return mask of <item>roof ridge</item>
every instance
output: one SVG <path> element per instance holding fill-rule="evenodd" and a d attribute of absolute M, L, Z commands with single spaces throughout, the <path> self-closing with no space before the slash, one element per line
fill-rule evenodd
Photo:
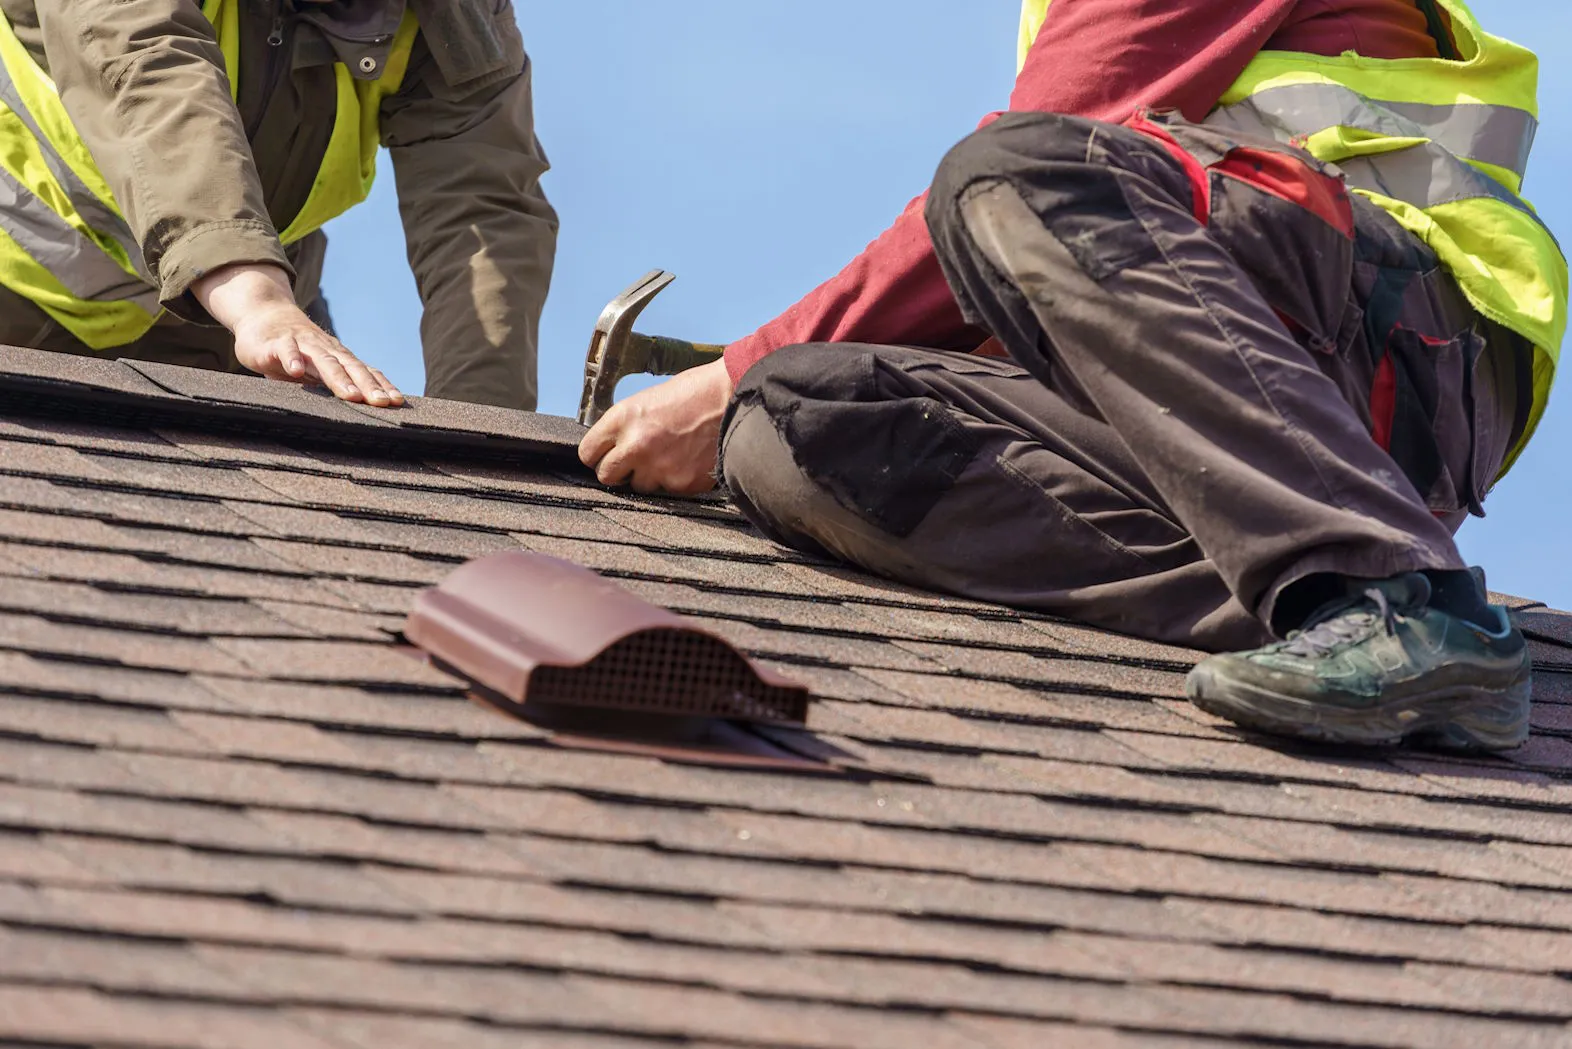
<path fill-rule="evenodd" d="M 160 426 L 276 439 L 283 436 L 306 445 L 324 445 L 389 458 L 431 455 L 460 460 L 499 461 L 525 460 L 538 465 L 570 465 L 580 470 L 576 449 L 584 429 L 570 418 L 412 396 L 400 409 L 366 409 L 299 386 L 253 377 L 136 361 L 79 357 L 0 345 L 0 414 L 28 417 L 73 418 L 149 429 Z"/>

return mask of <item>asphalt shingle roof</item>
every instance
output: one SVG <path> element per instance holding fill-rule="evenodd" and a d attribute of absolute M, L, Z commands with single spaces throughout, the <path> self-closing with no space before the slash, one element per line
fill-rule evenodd
<path fill-rule="evenodd" d="M 600 490 L 574 467 L 575 427 L 563 420 L 425 401 L 402 413 L 374 413 L 257 380 L 6 350 L 0 351 L 0 1046 L 186 1049 L 615 1049 L 662 1046 L 900 1049 L 1268 1045 L 1523 1047 L 1572 1046 L 1572 617 L 1517 601 L 1540 663 L 1533 741 L 1503 758 L 1325 752 L 1239 735 L 1182 701 L 1182 675 L 1195 655 L 1014 611 L 908 590 L 784 551 L 758 537 L 724 501 L 661 501 Z M 415 594 L 467 559 L 519 546 L 577 561 L 701 622 L 815 690 L 811 729 L 865 764 L 862 776 L 802 776 L 578 749 L 466 699 L 464 683 L 411 657 L 395 636 Z"/>

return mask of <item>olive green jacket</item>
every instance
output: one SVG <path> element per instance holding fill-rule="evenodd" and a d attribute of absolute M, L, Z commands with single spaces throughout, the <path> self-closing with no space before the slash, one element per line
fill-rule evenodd
<path fill-rule="evenodd" d="M 333 63 L 340 60 L 359 76 L 378 76 L 405 6 L 404 0 L 342 0 L 322 5 L 286 0 L 247 0 L 242 7 L 239 100 L 233 101 L 215 35 L 196 0 L 0 0 L 0 11 L 58 87 L 65 106 L 120 204 L 170 312 L 190 322 L 212 323 L 188 291 L 197 277 L 228 264 L 271 261 L 292 271 L 302 304 L 316 297 L 321 242 L 282 247 L 278 237 L 307 199 L 333 126 L 336 96 Z M 422 327 L 428 394 L 515 407 L 535 407 L 536 337 L 554 259 L 557 219 L 538 183 L 548 164 L 534 132 L 529 65 L 509 0 L 411 0 L 422 27 L 402 88 L 382 105 L 379 136 L 391 154 L 409 260 L 424 308 Z M 375 363 L 376 347 L 356 348 Z"/>

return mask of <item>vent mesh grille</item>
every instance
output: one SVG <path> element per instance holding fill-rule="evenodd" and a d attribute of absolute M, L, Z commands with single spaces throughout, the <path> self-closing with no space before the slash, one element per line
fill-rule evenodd
<path fill-rule="evenodd" d="M 677 630 L 656 629 L 623 639 L 584 666 L 573 668 L 539 667 L 530 678 L 530 702 L 622 709 L 683 716 L 702 716 L 738 719 L 804 722 L 807 712 L 807 699 L 800 691 L 763 685 L 737 654 L 713 638 Z"/>

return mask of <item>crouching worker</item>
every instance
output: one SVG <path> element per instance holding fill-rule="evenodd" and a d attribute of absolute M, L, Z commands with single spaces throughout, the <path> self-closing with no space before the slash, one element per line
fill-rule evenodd
<path fill-rule="evenodd" d="M 380 144 L 390 148 L 410 263 L 421 295 L 428 394 L 529 409 L 536 398 L 536 331 L 552 268 L 558 222 L 537 183 L 547 164 L 533 131 L 529 67 L 509 0 L 0 0 L 0 342 L 60 352 L 132 358 L 225 370 L 249 369 L 275 379 L 326 384 L 340 398 L 389 407 L 403 400 L 396 387 L 336 340 L 319 289 L 326 243 L 321 226 L 368 196 Z"/>
<path fill-rule="evenodd" d="M 1536 61 L 1528 51 L 1486 33 L 1460 0 L 1175 0 L 1160 12 L 1123 0 L 1029 0 L 1013 109 L 946 156 L 931 192 L 849 268 L 770 325 L 729 348 L 724 364 L 686 374 L 608 416 L 582 449 L 606 481 L 691 489 L 715 459 L 738 504 L 770 536 L 901 580 L 1216 652 L 1188 680 L 1196 704 L 1241 724 L 1289 736 L 1361 744 L 1418 741 L 1465 748 L 1511 748 L 1528 734 L 1530 660 L 1523 639 L 1461 560 L 1452 536 L 1523 447 L 1542 413 L 1565 324 L 1567 263 L 1519 191 L 1535 122 Z M 990 335 L 1009 359 L 968 352 Z"/>

